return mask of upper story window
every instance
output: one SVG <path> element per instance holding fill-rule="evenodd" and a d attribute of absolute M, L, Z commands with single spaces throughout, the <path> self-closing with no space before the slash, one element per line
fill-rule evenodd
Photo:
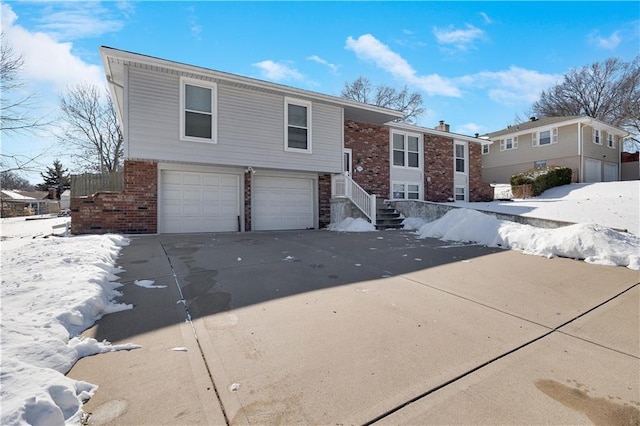
<path fill-rule="evenodd" d="M 486 155 L 490 153 L 490 145 L 488 144 L 483 144 L 482 147 L 482 155 Z"/>
<path fill-rule="evenodd" d="M 285 121 L 285 151 L 311 153 L 311 102 L 295 99 L 285 98 L 285 109 L 284 113 Z"/>
<path fill-rule="evenodd" d="M 518 145 L 518 140 L 517 136 L 510 138 L 502 139 L 500 143 L 500 150 L 503 151 L 508 150 L 517 149 Z"/>
<path fill-rule="evenodd" d="M 607 142 L 608 147 L 612 148 L 616 148 L 615 136 L 613 134 L 609 133 L 608 136 L 608 144 Z"/>
<path fill-rule="evenodd" d="M 551 129 L 532 133 L 532 146 L 543 146 L 558 143 L 558 128 L 553 128 Z"/>
<path fill-rule="evenodd" d="M 465 159 L 466 161 L 465 154 L 465 145 L 456 143 L 455 146 L 455 171 L 463 173 L 466 172 Z"/>
<path fill-rule="evenodd" d="M 601 131 L 598 129 L 593 129 L 592 134 L 592 139 L 593 143 L 598 144 L 602 144 L 601 135 Z"/>
<path fill-rule="evenodd" d="M 207 142 L 216 142 L 216 103 L 217 87 L 215 83 L 186 78 L 182 77 L 180 81 L 181 85 L 180 97 L 181 115 L 180 123 L 181 133 L 181 139 L 185 140 Z"/>
<path fill-rule="evenodd" d="M 393 132 L 392 137 L 393 165 L 400 167 L 419 168 L 420 164 L 419 158 L 420 146 L 420 140 L 419 136 L 401 133 L 397 133 Z"/>

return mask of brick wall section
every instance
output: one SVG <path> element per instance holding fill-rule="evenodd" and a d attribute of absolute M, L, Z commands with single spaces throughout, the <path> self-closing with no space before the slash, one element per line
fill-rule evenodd
<path fill-rule="evenodd" d="M 91 196 L 75 198 L 71 198 L 71 233 L 76 234 L 87 234 L 120 233 L 134 234 L 157 233 L 157 211 L 158 175 L 156 162 L 132 161 L 125 161 L 123 173 L 124 186 L 122 192 L 107 192 L 97 193 Z"/>
<path fill-rule="evenodd" d="M 387 199 L 390 193 L 390 175 L 389 128 L 384 126 L 369 124 L 346 120 L 344 128 L 344 148 L 351 148 L 353 153 L 352 163 L 352 178 L 366 191 Z M 359 173 L 356 169 L 360 158 L 362 162 L 363 171 Z"/>
<path fill-rule="evenodd" d="M 482 162 L 481 143 L 469 143 L 469 201 L 474 202 L 478 202 L 493 201 L 493 188 L 482 180 Z"/>
<path fill-rule="evenodd" d="M 436 202 L 445 202 L 454 197 L 453 189 L 454 187 L 453 152 L 453 139 L 429 134 L 424 134 L 424 175 L 425 200 Z M 430 182 L 427 181 L 430 177 Z"/>
<path fill-rule="evenodd" d="M 244 213 L 245 231 L 251 231 L 251 221 L 252 217 L 251 202 L 252 180 L 252 173 L 245 173 L 244 178 Z"/>
<path fill-rule="evenodd" d="M 318 179 L 318 189 L 319 229 L 325 228 L 331 221 L 331 174 L 319 174 Z"/>

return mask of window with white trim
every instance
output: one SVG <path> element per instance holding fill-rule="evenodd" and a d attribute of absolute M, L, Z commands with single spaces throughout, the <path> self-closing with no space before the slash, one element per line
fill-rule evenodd
<path fill-rule="evenodd" d="M 180 104 L 181 112 L 180 119 L 181 139 L 184 140 L 216 143 L 216 106 L 217 88 L 216 83 L 182 77 L 180 80 Z"/>
<path fill-rule="evenodd" d="M 500 143 L 500 149 L 501 151 L 517 149 L 518 145 L 518 138 L 519 137 L 515 136 L 511 138 L 502 139 Z"/>
<path fill-rule="evenodd" d="M 482 147 L 482 155 L 486 155 L 490 153 L 490 145 L 488 144 L 483 144 Z"/>
<path fill-rule="evenodd" d="M 466 173 L 465 162 L 466 161 L 465 154 L 465 145 L 456 143 L 455 146 L 455 172 Z"/>
<path fill-rule="evenodd" d="M 615 135 L 614 135 L 610 133 L 608 135 L 608 147 L 610 148 L 614 148 L 615 150 L 616 146 Z"/>
<path fill-rule="evenodd" d="M 592 134 L 592 140 L 594 144 L 602 144 L 601 137 L 601 131 L 598 129 L 593 129 Z"/>
<path fill-rule="evenodd" d="M 420 137 L 415 135 L 392 132 L 392 156 L 393 166 L 401 167 L 416 168 L 420 168 Z"/>
<path fill-rule="evenodd" d="M 400 182 L 393 182 L 392 189 L 393 193 L 392 195 L 393 199 L 397 199 L 420 200 L 420 183 Z"/>
<path fill-rule="evenodd" d="M 456 186 L 454 190 L 455 190 L 455 200 L 458 201 L 465 201 L 465 191 L 465 187 Z"/>
<path fill-rule="evenodd" d="M 550 129 L 532 133 L 532 146 L 543 146 L 558 143 L 558 128 L 552 128 Z"/>
<path fill-rule="evenodd" d="M 311 102 L 289 98 L 285 98 L 284 108 L 285 126 L 285 143 L 284 147 L 285 151 L 302 152 L 311 153 Z"/>

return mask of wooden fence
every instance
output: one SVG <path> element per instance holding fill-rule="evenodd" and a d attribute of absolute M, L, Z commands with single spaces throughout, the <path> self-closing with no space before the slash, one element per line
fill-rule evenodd
<path fill-rule="evenodd" d="M 71 198 L 90 195 L 100 191 L 106 191 L 117 192 L 123 190 L 123 172 L 110 172 L 112 173 L 92 174 L 88 173 L 71 176 Z"/>

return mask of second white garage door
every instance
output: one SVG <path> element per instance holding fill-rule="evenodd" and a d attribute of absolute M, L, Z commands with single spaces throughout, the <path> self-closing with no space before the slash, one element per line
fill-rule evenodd
<path fill-rule="evenodd" d="M 239 199 L 239 177 L 236 175 L 163 170 L 161 174 L 160 187 L 160 233 L 218 232 L 239 231 L 238 226 L 240 208 Z"/>
<path fill-rule="evenodd" d="M 254 176 L 252 186 L 253 199 L 252 214 L 252 230 L 274 230 L 307 229 L 315 227 L 314 212 L 314 180 L 305 178 Z"/>

